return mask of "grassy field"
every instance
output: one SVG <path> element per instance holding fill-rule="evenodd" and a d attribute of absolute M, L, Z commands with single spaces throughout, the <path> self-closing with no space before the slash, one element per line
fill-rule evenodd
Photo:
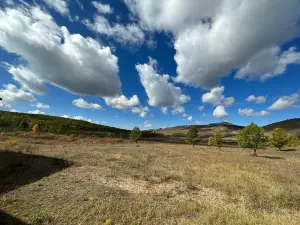
<path fill-rule="evenodd" d="M 274 149 L 261 150 L 258 157 L 251 156 L 251 151 L 235 148 L 224 148 L 220 151 L 209 147 L 142 142 L 137 145 L 113 139 L 77 138 L 68 137 L 34 138 L 22 137 L 16 146 L 8 146 L 7 141 L 10 137 L 1 137 L 0 152 L 0 221 L 10 224 L 74 224 L 78 225 L 93 224 L 128 224 L 132 225 L 143 224 L 250 224 L 300 224 L 300 149 L 289 149 L 279 152 Z"/>

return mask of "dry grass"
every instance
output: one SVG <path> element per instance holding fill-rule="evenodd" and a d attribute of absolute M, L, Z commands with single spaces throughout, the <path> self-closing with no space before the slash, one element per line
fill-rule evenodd
<path fill-rule="evenodd" d="M 210 148 L 198 146 L 194 148 L 187 145 L 156 144 L 140 143 L 138 146 L 132 143 L 119 143 L 114 139 L 111 144 L 107 139 L 103 142 L 98 139 L 76 139 L 72 141 L 43 140 L 41 144 L 29 144 L 34 140 L 22 139 L 18 146 L 3 146 L 4 149 L 31 157 L 40 158 L 33 155 L 42 156 L 44 166 L 40 162 L 36 164 L 36 171 L 26 172 L 21 176 L 31 176 L 31 173 L 38 173 L 42 169 L 60 168 L 40 178 L 17 188 L 11 188 L 9 192 L 1 193 L 0 210 L 30 224 L 133 224 L 233 224 L 300 224 L 300 151 L 287 151 L 277 152 L 274 148 L 258 152 L 261 157 L 253 157 L 246 150 L 225 148 L 219 151 L 214 148 Z M 66 161 L 72 161 L 74 166 L 61 168 L 60 163 Z M 56 157 L 59 161 L 55 162 Z"/>

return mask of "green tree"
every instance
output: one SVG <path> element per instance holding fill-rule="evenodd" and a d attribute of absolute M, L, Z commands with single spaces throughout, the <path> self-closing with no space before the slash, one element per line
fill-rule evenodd
<path fill-rule="evenodd" d="M 288 140 L 287 146 L 290 147 L 298 147 L 300 144 L 300 140 L 295 136 L 290 136 L 289 135 Z"/>
<path fill-rule="evenodd" d="M 282 129 L 278 128 L 277 128 L 272 131 L 272 132 L 270 141 L 273 146 L 279 149 L 279 152 L 287 143 L 288 145 L 288 137 Z"/>
<path fill-rule="evenodd" d="M 254 123 L 253 122 L 248 126 L 246 127 L 238 133 L 237 138 L 237 140 L 239 144 L 242 148 L 246 148 L 254 150 L 253 151 L 253 155 L 256 156 L 257 156 L 257 150 L 260 149 L 264 148 L 266 146 L 267 138 L 264 134 L 264 132 L 263 128 L 259 127 Z"/>
<path fill-rule="evenodd" d="M 223 145 L 223 137 L 220 129 L 215 129 L 213 132 L 213 137 L 211 137 L 211 145 L 214 146 L 218 147 L 219 151 Z"/>
<path fill-rule="evenodd" d="M 191 143 L 194 146 L 197 141 L 199 141 L 198 130 L 195 126 L 194 126 L 190 127 L 190 128 L 186 137 L 186 141 L 187 143 Z"/>
<path fill-rule="evenodd" d="M 216 146 L 216 141 L 214 137 L 209 137 L 208 141 L 208 145 L 211 146 Z"/>
<path fill-rule="evenodd" d="M 39 131 L 39 124 L 35 124 L 32 129 L 33 132 L 35 132 Z"/>
<path fill-rule="evenodd" d="M 135 127 L 132 131 L 130 135 L 130 139 L 136 142 L 137 144 L 139 137 L 140 139 L 141 133 L 141 132 L 139 128 L 137 127 Z"/>

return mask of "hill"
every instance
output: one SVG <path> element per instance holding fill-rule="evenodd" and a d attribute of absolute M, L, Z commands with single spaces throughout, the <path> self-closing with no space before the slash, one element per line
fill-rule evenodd
<path fill-rule="evenodd" d="M 96 124 L 85 121 L 46 115 L 38 115 L 23 113 L 10 112 L 4 111 L 0 111 L 0 131 L 10 132 L 19 131 L 30 131 L 35 124 L 39 124 L 39 130 L 42 132 L 48 132 L 56 134 L 71 135 L 82 135 L 106 137 L 114 137 L 129 136 L 130 132 L 129 130 L 121 129 L 113 127 Z"/>
<path fill-rule="evenodd" d="M 290 119 L 273 123 L 268 125 L 264 126 L 264 129 L 267 131 L 271 131 L 276 128 L 280 128 L 289 133 L 292 133 L 298 135 L 296 136 L 300 136 L 300 118 L 293 118 L 295 119 Z"/>

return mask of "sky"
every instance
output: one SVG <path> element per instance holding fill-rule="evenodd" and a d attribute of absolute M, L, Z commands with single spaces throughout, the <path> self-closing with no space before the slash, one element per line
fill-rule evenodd
<path fill-rule="evenodd" d="M 300 117 L 300 0 L 266 0 L 262 1 L 242 0 L 105 0 L 86 1 L 82 0 L 2 0 L 0 3 L 0 96 L 3 100 L 0 104 L 0 110 L 52 115 L 83 120 L 116 127 L 131 129 L 136 126 L 142 129 L 153 129 L 180 125 L 205 124 L 225 121 L 241 125 L 246 125 L 253 121 L 259 125 L 264 125 L 281 120 Z"/>

